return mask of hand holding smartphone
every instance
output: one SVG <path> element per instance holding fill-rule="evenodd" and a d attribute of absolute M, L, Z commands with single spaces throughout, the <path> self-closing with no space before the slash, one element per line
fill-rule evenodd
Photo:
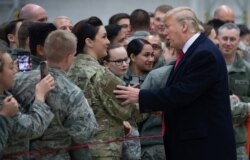
<path fill-rule="evenodd" d="M 42 61 L 41 63 L 40 61 L 40 69 L 41 79 L 42 79 L 48 75 L 48 69 L 47 62 L 46 61 Z"/>

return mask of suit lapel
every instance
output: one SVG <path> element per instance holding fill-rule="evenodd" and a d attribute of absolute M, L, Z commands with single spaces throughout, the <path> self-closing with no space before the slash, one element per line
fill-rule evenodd
<path fill-rule="evenodd" d="M 206 36 L 202 34 L 200 34 L 200 35 L 189 48 L 186 53 L 185 53 L 183 57 L 179 63 L 175 70 L 174 71 L 174 66 L 171 72 L 168 80 L 166 86 L 168 86 L 173 83 L 174 80 L 177 74 L 179 73 L 181 66 L 183 66 L 188 58 L 192 55 L 194 51 L 201 42 L 205 40 Z"/>

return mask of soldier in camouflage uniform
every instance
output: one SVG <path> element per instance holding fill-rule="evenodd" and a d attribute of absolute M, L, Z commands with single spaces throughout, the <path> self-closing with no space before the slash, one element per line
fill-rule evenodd
<path fill-rule="evenodd" d="M 123 78 L 127 85 L 131 85 L 132 86 L 138 84 L 140 89 L 140 85 L 142 84 L 150 70 L 152 70 L 153 69 L 154 59 L 153 49 L 151 44 L 146 40 L 142 39 L 133 39 L 128 45 L 127 50 L 129 58 L 130 56 L 131 61 L 127 72 Z M 124 148 L 123 153 L 127 156 L 125 157 L 131 160 L 136 160 L 141 158 L 141 147 L 140 140 L 134 140 L 132 141 L 128 141 L 123 144 Z M 139 132 L 138 127 L 139 122 L 134 119 L 132 119 L 128 122 L 130 122 L 132 126 L 132 133 L 128 136 L 132 137 L 135 137 L 139 136 Z"/>
<path fill-rule="evenodd" d="M 237 54 L 234 62 L 232 66 L 228 66 L 228 73 L 229 89 L 231 93 L 231 94 L 236 95 L 239 100 L 243 102 L 249 103 L 250 101 L 250 64 L 244 60 Z M 246 150 L 245 146 L 247 139 L 247 131 L 245 125 L 245 124 L 247 117 L 248 109 L 247 105 L 241 105 L 241 108 L 240 106 L 236 108 L 231 108 L 232 113 L 233 123 L 235 133 L 237 152 L 237 159 L 240 160 L 248 160 L 248 158 L 246 154 Z"/>
<path fill-rule="evenodd" d="M 47 77 L 37 84 L 36 88 L 35 99 L 34 103 L 30 107 L 29 109 L 23 107 L 25 106 L 20 106 L 21 111 L 11 118 L 12 124 L 10 128 L 9 134 L 10 134 L 8 141 L 7 147 L 4 151 L 4 153 L 20 152 L 29 151 L 29 139 L 34 138 L 41 136 L 44 131 L 48 126 L 54 116 L 50 109 L 44 102 L 44 98 L 48 91 L 53 89 L 54 80 L 49 74 Z M 13 79 L 16 72 L 13 61 L 10 56 L 7 52 L 2 50 L 0 53 L 0 85 L 0 108 L 1 110 L 12 105 L 18 106 L 17 101 L 11 95 L 7 90 L 12 86 Z M 22 157 L 18 157 L 17 159 L 22 159 Z"/>
<path fill-rule="evenodd" d="M 102 59 L 101 64 L 102 64 L 107 68 L 115 75 L 121 79 L 127 72 L 130 60 L 127 53 L 126 49 L 122 46 L 118 44 L 110 44 L 107 50 L 107 56 L 106 56 Z M 129 140 L 123 142 L 122 153 L 122 160 L 135 160 L 140 159 L 140 141 L 138 140 Z M 138 128 L 137 128 L 130 126 L 131 131 L 127 134 L 125 138 L 128 137 L 138 137 L 139 135 Z M 135 115 L 132 116 L 129 121 L 130 121 L 136 125 L 135 123 L 141 120 L 138 118 L 143 118 L 138 111 L 135 110 Z"/>
<path fill-rule="evenodd" d="M 1 107 L 3 108 L 0 111 L 0 156 L 2 151 L 6 146 L 7 140 L 9 136 L 10 131 L 11 132 L 12 125 L 11 121 L 12 122 L 11 118 L 7 116 L 14 116 L 19 110 L 17 105 L 12 105 L 8 106 L 6 105 Z M 0 42 L 0 53 L 1 55 L 6 52 L 7 52 L 7 44 L 5 45 Z M 12 111 L 13 110 L 13 113 L 11 112 L 7 112 L 9 111 L 7 110 Z M 6 99 L 6 101 L 9 101 L 9 99 Z M 16 108 L 16 110 L 15 110 L 12 109 Z M 1 159 L 1 155 L 0 157 Z"/>
<path fill-rule="evenodd" d="M 117 138 L 120 138 L 124 136 L 123 125 L 123 121 L 131 117 L 131 112 L 127 107 L 122 108 L 122 107 L 112 94 L 113 90 L 117 84 L 122 84 L 122 81 L 113 75 L 110 71 L 106 69 L 102 66 L 98 64 L 98 61 L 87 55 L 78 54 L 76 61 L 71 69 L 69 73 L 70 78 L 81 88 L 84 89 L 86 97 L 88 100 L 95 114 L 97 121 L 99 125 L 99 129 L 97 133 L 92 140 L 101 142 Z M 115 142 L 113 143 L 96 145 L 91 147 L 91 151 L 94 159 L 104 157 L 108 159 L 112 157 L 118 157 L 115 159 L 119 159 L 121 155 L 121 142 Z"/>
<path fill-rule="evenodd" d="M 236 24 L 231 23 L 227 23 L 219 28 L 218 37 L 219 43 L 219 47 L 223 55 L 227 65 L 228 75 L 228 81 L 230 93 L 234 97 L 239 100 L 246 103 L 250 102 L 250 64 L 240 57 L 237 52 L 237 48 L 239 43 L 240 37 L 240 31 Z M 233 123 L 235 134 L 236 139 L 237 155 L 237 160 L 247 160 L 248 158 L 246 154 L 245 146 L 246 142 L 246 132 L 245 123 L 247 116 L 248 108 L 243 106 L 244 107 L 231 108 L 233 117 Z"/>
<path fill-rule="evenodd" d="M 30 148 L 29 143 L 29 139 L 37 138 L 38 137 L 42 135 L 43 133 L 47 128 L 54 117 L 54 114 L 50 111 L 50 107 L 46 105 L 43 101 L 36 99 L 33 104 L 29 107 L 29 111 L 27 112 L 23 111 L 26 109 L 21 106 L 21 112 L 17 113 L 17 115 L 13 116 L 12 119 L 13 126 L 12 126 L 10 134 L 8 141 L 7 146 L 4 151 L 4 154 L 19 152 L 28 152 Z M 11 95 L 7 92 L 6 92 L 2 95 L 0 95 L 0 104 L 3 104 L 3 100 L 9 96 Z M 16 159 L 29 159 L 21 156 L 19 157 L 14 158 Z"/>
<path fill-rule="evenodd" d="M 52 149 L 63 148 L 71 146 L 74 142 L 78 142 L 80 144 L 85 144 L 95 133 L 97 129 L 97 124 L 92 110 L 89 106 L 81 90 L 67 78 L 66 73 L 73 61 L 76 48 L 76 39 L 73 34 L 62 30 L 58 30 L 52 32 L 47 38 L 45 42 L 45 50 L 49 68 L 49 73 L 55 78 L 55 89 L 48 94 L 46 98 L 46 102 L 50 107 L 55 116 L 48 128 L 40 138 L 31 141 L 31 149 L 33 150 Z M 40 70 L 34 70 L 29 72 L 20 74 L 16 77 L 14 89 L 15 96 L 19 97 L 23 105 L 29 104 L 34 93 L 34 86 L 40 79 Z M 48 154 L 35 155 L 34 158 L 37 159 L 70 160 L 71 158 L 69 152 L 64 150 L 58 150 Z M 83 160 L 85 157 L 81 157 Z"/>
<path fill-rule="evenodd" d="M 138 140 L 134 140 L 126 141 L 123 143 L 123 156 L 122 160 L 139 160 L 141 156 L 141 144 L 139 138 Z M 140 85 L 144 80 L 146 76 L 146 74 L 145 74 L 142 76 L 133 76 L 131 68 L 129 66 L 127 73 L 124 75 L 123 80 L 125 81 L 126 85 L 132 85 L 130 86 L 137 85 L 141 86 Z M 140 122 L 136 121 L 135 117 L 133 117 L 129 119 L 129 123 L 130 123 L 132 127 L 132 131 L 131 132 L 127 137 L 139 137 L 140 135 L 138 129 L 137 123 L 139 123 Z"/>
<path fill-rule="evenodd" d="M 236 143 L 237 160 L 248 160 L 247 156 L 246 155 L 246 149 L 244 144 L 246 143 L 246 136 L 247 138 L 246 132 L 247 134 L 246 128 L 244 125 L 247 117 L 249 113 L 248 113 L 250 110 L 250 103 L 248 103 L 240 102 L 240 100 L 232 96 L 231 95 L 230 102 L 232 115 L 233 125 L 234 127 L 237 144 Z"/>
<path fill-rule="evenodd" d="M 95 136 L 90 140 L 94 141 L 103 142 L 114 139 L 124 137 L 123 121 L 131 117 L 131 111 L 134 107 L 122 107 L 119 101 L 114 97 L 113 91 L 116 87 L 117 84 L 123 84 L 122 80 L 121 80 L 113 74 L 107 69 L 98 63 L 97 59 L 102 57 L 106 55 L 106 50 L 109 43 L 106 35 L 106 31 L 100 20 L 96 17 L 90 17 L 92 18 L 78 22 L 74 27 L 72 31 L 78 38 L 77 53 L 76 61 L 69 72 L 69 76 L 84 92 L 95 114 L 97 121 L 99 125 L 99 129 Z M 105 144 L 106 143 L 91 146 L 91 155 L 94 160 L 112 160 L 110 159 L 119 160 L 121 157 L 121 148 L 122 150 L 121 142 L 114 142 Z"/>

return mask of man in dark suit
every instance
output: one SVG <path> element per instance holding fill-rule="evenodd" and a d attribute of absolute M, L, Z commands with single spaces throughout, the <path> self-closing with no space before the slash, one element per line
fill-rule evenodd
<path fill-rule="evenodd" d="M 177 62 L 173 68 L 165 88 L 152 90 L 140 90 L 132 87 L 116 86 L 119 88 L 114 91 L 116 97 L 123 100 L 122 104 L 135 103 L 139 102 L 140 111 L 143 112 L 164 111 L 166 131 L 164 135 L 164 142 L 166 155 L 168 160 L 179 160 L 183 159 L 194 160 L 236 160 L 236 149 L 232 123 L 228 91 L 227 72 L 225 63 L 221 53 L 216 46 L 201 33 L 203 28 L 200 25 L 194 13 L 190 8 L 184 7 L 179 7 L 168 12 L 165 17 L 166 33 L 166 38 L 169 42 L 170 46 L 182 51 L 177 58 Z"/>

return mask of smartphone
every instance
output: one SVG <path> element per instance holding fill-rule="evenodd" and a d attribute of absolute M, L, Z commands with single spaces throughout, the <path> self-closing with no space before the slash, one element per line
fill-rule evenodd
<path fill-rule="evenodd" d="M 48 75 L 48 71 L 47 62 L 46 61 L 42 61 L 41 63 L 40 61 L 40 69 L 41 79 L 42 79 Z"/>
<path fill-rule="evenodd" d="M 17 55 L 18 65 L 18 70 L 19 72 L 23 72 L 30 71 L 32 69 L 30 63 L 31 63 L 30 52 L 26 51 L 22 51 L 23 52 L 19 52 Z"/>
<path fill-rule="evenodd" d="M 126 86 L 130 86 L 134 88 L 140 88 L 140 82 L 143 81 L 139 78 L 141 77 L 135 76 L 130 76 L 129 79 L 128 81 L 127 79 Z"/>

